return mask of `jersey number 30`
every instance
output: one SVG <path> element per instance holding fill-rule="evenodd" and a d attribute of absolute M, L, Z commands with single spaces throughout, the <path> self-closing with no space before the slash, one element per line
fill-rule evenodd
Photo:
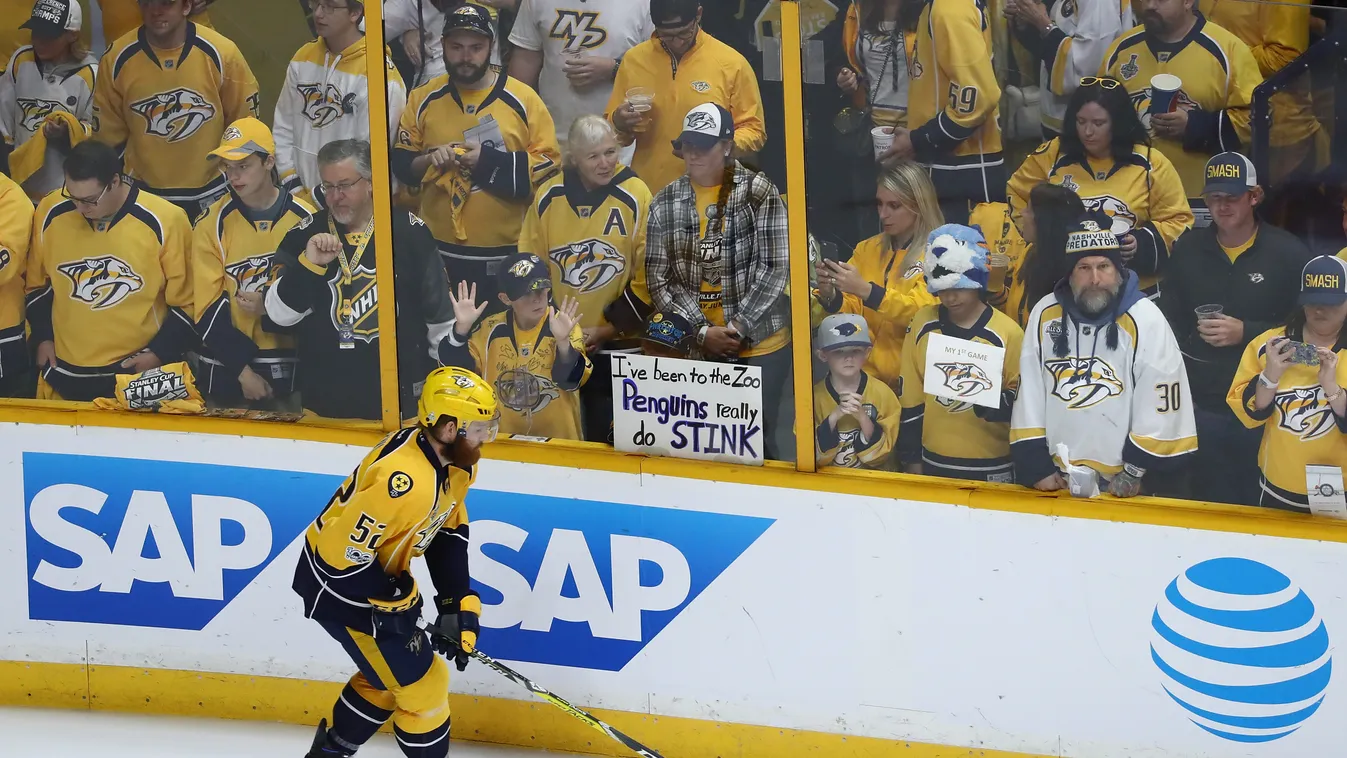
<path fill-rule="evenodd" d="M 1173 412 L 1180 410 L 1182 402 L 1181 384 L 1177 382 L 1171 383 L 1156 384 L 1156 389 L 1159 395 L 1159 403 L 1157 407 L 1157 413 L 1163 414 Z"/>

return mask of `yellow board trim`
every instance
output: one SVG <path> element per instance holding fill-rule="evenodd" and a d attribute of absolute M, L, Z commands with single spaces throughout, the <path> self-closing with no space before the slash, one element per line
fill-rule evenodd
<path fill-rule="evenodd" d="M 0 661 L 0 705 L 67 708 L 160 715 L 266 721 L 310 725 L 327 716 L 345 683 L 243 675 L 113 666 Z M 1041 755 L 939 745 L 792 729 L 728 723 L 593 708 L 593 715 L 657 750 L 667 758 L 776 758 L 807 755 L 816 758 L 1046 758 Z M 541 700 L 517 700 L 453 694 L 451 700 L 454 739 L 549 750 L 630 758 L 630 751 Z"/>

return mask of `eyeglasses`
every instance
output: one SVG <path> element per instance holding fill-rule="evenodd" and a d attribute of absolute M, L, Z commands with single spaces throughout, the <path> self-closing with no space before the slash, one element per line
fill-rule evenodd
<path fill-rule="evenodd" d="M 362 177 L 354 180 L 337 184 L 325 183 L 327 182 L 320 183 L 319 188 L 325 196 L 330 196 L 344 195 L 366 179 Z"/>
<path fill-rule="evenodd" d="M 317 13 L 320 9 L 326 13 L 329 13 L 340 10 L 350 10 L 350 5 L 335 5 L 330 3 L 325 0 L 307 0 L 307 6 L 312 13 Z"/>
<path fill-rule="evenodd" d="M 88 207 L 95 207 L 103 200 L 112 185 L 110 184 L 104 186 L 103 190 L 93 199 L 79 198 L 70 194 L 68 189 L 63 185 L 61 191 L 61 196 L 79 206 Z"/>
<path fill-rule="evenodd" d="M 1080 86 L 1098 86 L 1103 89 L 1110 90 L 1120 87 L 1121 83 L 1114 79 L 1103 77 L 1085 77 L 1080 80 Z"/>
<path fill-rule="evenodd" d="M 671 30 L 667 30 L 656 29 L 655 36 L 660 40 L 667 43 L 675 41 L 684 42 L 690 41 L 694 39 L 699 28 L 699 22 L 695 20 L 688 24 Z"/>

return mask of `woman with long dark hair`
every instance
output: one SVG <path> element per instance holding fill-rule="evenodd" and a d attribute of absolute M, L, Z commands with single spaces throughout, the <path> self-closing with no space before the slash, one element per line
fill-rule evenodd
<path fill-rule="evenodd" d="M 1002 310 L 1023 327 L 1037 302 L 1052 292 L 1056 284 L 1069 273 L 1069 267 L 1065 261 L 1065 250 L 1068 233 L 1085 211 L 1082 201 L 1072 190 L 1045 182 L 1034 187 L 1029 194 L 1029 202 L 1024 206 L 1020 219 L 1019 230 L 1027 246 L 1007 287 L 1008 294 Z"/>
<path fill-rule="evenodd" d="M 1078 193 L 1087 211 L 1104 211 L 1112 220 L 1114 233 L 1118 235 L 1124 262 L 1141 276 L 1141 288 L 1153 297 L 1159 292 L 1159 281 L 1173 241 L 1195 221 L 1180 179 L 1169 159 L 1153 147 L 1123 85 L 1112 78 L 1086 77 L 1073 94 L 1067 106 L 1062 136 L 1044 143 L 1028 157 L 1011 178 L 1007 191 L 1016 220 L 1020 219 L 1032 188 L 1046 181 Z"/>

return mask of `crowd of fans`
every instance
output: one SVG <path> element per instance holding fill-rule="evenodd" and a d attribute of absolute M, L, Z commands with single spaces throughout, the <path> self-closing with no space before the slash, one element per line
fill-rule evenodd
<path fill-rule="evenodd" d="M 1347 374 L 1338 369 L 1347 309 L 1347 265 L 1259 218 L 1264 193 L 1249 158 L 1251 93 L 1324 31 L 1307 4 L 1168 0 L 1011 0 L 994 9 L 973 0 L 855 0 L 834 15 L 803 5 L 810 184 L 808 257 L 816 462 L 1054 489 L 1100 487 L 1120 497 L 1142 492 L 1307 510 L 1306 467 L 1347 465 Z M 415 381 L 436 364 L 468 366 L 497 386 L 506 433 L 612 442 L 611 354 L 628 351 L 761 367 L 766 456 L 793 457 L 791 296 L 780 120 L 780 16 L 771 0 L 705 5 L 697 0 L 384 0 L 398 355 L 402 409 L 414 408 Z M 97 59 L 78 0 L 23 0 L 24 41 L 1 33 L 0 127 L 7 153 L 0 185 L 0 395 L 88 401 L 113 395 L 119 376 L 185 365 L 212 407 L 371 420 L 380 417 L 378 297 L 364 4 L 358 0 L 300 0 L 315 38 L 292 55 L 276 103 L 266 103 L 241 49 L 210 26 L 206 0 L 101 0 Z M 1329 155 L 1309 90 L 1291 87 L 1273 97 L 1272 180 L 1318 172 Z M 931 352 L 948 339 L 994 348 L 1002 359 L 994 402 L 961 402 L 990 380 L 977 365 L 937 363 Z"/>

